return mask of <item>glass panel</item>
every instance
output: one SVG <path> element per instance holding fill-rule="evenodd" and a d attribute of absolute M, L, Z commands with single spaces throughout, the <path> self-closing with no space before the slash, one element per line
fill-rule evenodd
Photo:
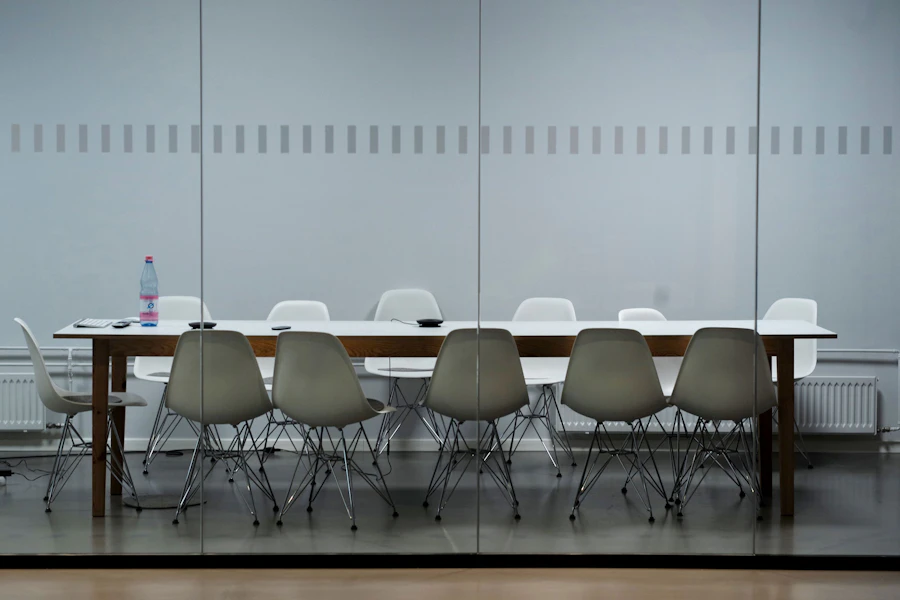
<path fill-rule="evenodd" d="M 900 5 L 889 1 L 825 2 L 797 1 L 762 3 L 759 234 L 759 316 L 815 320 L 838 338 L 796 343 L 793 369 L 785 368 L 794 388 L 794 420 L 803 437 L 784 443 L 793 459 L 794 500 L 793 518 L 776 516 L 786 508 L 773 498 L 773 518 L 759 523 L 756 551 L 766 554 L 897 555 L 900 551 L 896 508 L 895 464 L 890 455 L 897 442 L 897 350 L 900 337 L 896 315 L 897 258 L 895 234 L 900 217 L 897 134 L 900 123 L 900 76 L 896 58 L 900 52 Z M 779 432 L 792 427 L 783 403 L 778 416 Z"/>
<path fill-rule="evenodd" d="M 224 472 L 214 471 L 205 486 L 205 552 L 402 553 L 475 552 L 475 479 L 462 483 L 439 523 L 435 522 L 437 498 L 432 494 L 428 510 L 422 507 L 439 449 L 422 420 L 434 427 L 430 414 L 416 404 L 428 381 L 440 341 L 425 341 L 425 349 L 399 337 L 419 334 L 414 321 L 427 316 L 474 323 L 477 317 L 477 217 L 478 5 L 476 1 L 445 3 L 402 0 L 375 3 L 268 0 L 260 2 L 208 2 L 203 4 L 204 230 L 204 298 L 218 321 L 217 330 L 260 331 L 254 343 L 265 376 L 273 377 L 274 422 L 260 414 L 253 425 L 254 451 L 246 454 L 251 472 L 267 488 L 271 485 L 274 502 L 253 485 L 259 527 L 236 494 L 247 494 L 242 474 L 231 487 Z M 330 339 L 299 335 L 311 331 L 339 334 L 349 349 L 355 373 L 333 367 L 340 354 L 333 346 L 310 353 L 310 344 L 328 344 Z M 388 424 L 369 407 L 359 413 L 355 376 L 369 398 L 398 408 Z M 316 301 L 327 307 L 328 321 L 310 314 L 308 304 L 269 313 L 282 301 Z M 276 367 L 273 325 L 289 325 L 280 338 L 297 346 L 276 358 L 287 366 Z M 351 531 L 346 478 L 352 476 L 357 531 Z M 399 516 L 365 479 L 380 489 L 386 483 Z M 347 471 L 338 424 L 343 426 L 352 461 Z M 399 289 L 420 290 L 411 297 L 382 297 L 383 292 Z M 205 391 L 204 413 L 222 400 Z M 204 368 L 222 378 L 221 365 L 205 359 Z M 219 427 L 226 447 L 235 430 Z M 367 443 L 385 451 L 373 462 Z M 364 420 L 368 439 L 357 437 L 359 420 Z M 286 499 L 298 500 L 282 515 Z"/>
<path fill-rule="evenodd" d="M 91 335 L 112 335 L 111 327 L 79 330 L 79 339 L 54 339 L 54 332 L 81 318 L 118 319 L 138 316 L 139 284 L 145 255 L 154 255 L 163 294 L 199 295 L 200 172 L 199 167 L 199 57 L 197 5 L 176 0 L 148 3 L 123 3 L 111 0 L 0 2 L 0 185 L 3 195 L 0 221 L 2 300 L 0 306 L 0 343 L 3 347 L 0 400 L 3 467 L 11 468 L 0 501 L 1 553 L 199 553 L 200 527 L 170 528 L 174 510 L 134 510 L 127 494 L 109 496 L 115 485 L 108 481 L 100 489 L 94 511 L 107 517 L 92 518 L 92 451 L 81 443 L 92 441 L 91 388 L 106 389 L 110 351 L 118 355 L 112 361 L 112 390 L 132 393 L 127 410 L 127 428 L 122 432 L 130 474 L 141 503 L 150 508 L 160 494 L 177 494 L 187 457 L 159 455 L 146 476 L 141 465 L 166 379 L 132 363 L 136 350 L 121 341 L 94 343 L 98 358 L 92 368 Z M 55 387 L 42 377 L 41 361 L 27 351 L 22 329 L 11 320 L 20 316 L 32 329 Z M 188 429 L 182 425 L 163 449 L 178 451 Z M 116 335 L 137 335 L 142 329 L 134 323 Z M 50 512 L 45 514 L 45 494 L 52 476 Z M 54 460 L 61 438 L 64 461 Z M 107 446 L 100 433 L 95 450 Z"/>
<path fill-rule="evenodd" d="M 749 421 L 742 432 L 715 411 L 716 399 L 707 397 L 703 415 L 712 422 L 700 432 L 692 415 L 678 428 L 674 408 L 666 408 L 656 378 L 670 395 L 687 341 L 698 327 L 725 324 L 752 330 L 755 284 L 755 151 L 753 144 L 757 96 L 757 3 L 751 0 L 674 2 L 650 0 L 629 3 L 588 1 L 560 3 L 494 0 L 483 2 L 482 39 L 481 326 L 500 321 L 525 335 L 572 335 L 580 328 L 598 329 L 606 354 L 585 354 L 583 393 L 557 412 L 557 402 L 566 402 L 566 357 L 522 359 L 531 402 L 517 420 L 511 471 L 522 519 L 516 524 L 500 490 L 483 477 L 479 547 L 486 552 L 676 553 L 751 553 L 755 509 L 750 487 L 752 454 Z M 732 369 L 725 378 L 751 383 L 753 353 L 747 351 L 737 362 L 700 364 L 699 369 Z M 635 359 L 616 344 L 613 328 L 637 329 L 649 343 Z M 744 385 L 729 397 L 737 420 L 752 416 L 752 386 Z M 586 464 L 597 456 L 597 442 L 604 448 L 573 509 Z M 521 302 L 535 297 L 558 299 L 523 316 Z M 564 300 L 572 301 L 579 323 L 565 323 Z M 647 354 L 650 348 L 661 357 L 655 374 Z M 641 314 L 625 313 L 618 322 L 620 309 L 654 309 Z M 516 314 L 539 324 L 507 323 Z M 680 496 L 690 503 L 665 508 Z M 644 381 L 653 392 L 637 397 Z M 593 437 L 598 419 L 607 425 Z M 608 469 L 591 482 L 608 458 Z M 611 398 L 616 385 L 622 385 L 621 395 Z M 531 353 L 551 353 L 548 345 Z M 636 414 L 622 407 L 643 407 Z"/>

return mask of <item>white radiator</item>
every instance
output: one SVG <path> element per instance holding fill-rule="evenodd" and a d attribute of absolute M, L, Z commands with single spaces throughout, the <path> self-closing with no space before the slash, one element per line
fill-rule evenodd
<path fill-rule="evenodd" d="M 873 376 L 859 377 L 809 377 L 795 383 L 795 417 L 801 433 L 824 434 L 875 434 L 877 426 L 877 378 Z M 562 420 L 568 432 L 588 432 L 593 430 L 595 422 L 586 418 L 561 405 Z M 671 430 L 675 416 L 675 408 L 668 408 L 655 415 L 666 430 Z M 630 428 L 626 423 L 607 423 L 606 428 L 611 433 L 629 432 Z M 650 423 L 647 431 L 654 432 L 662 431 L 655 417 Z M 688 430 L 692 429 L 696 422 L 695 417 L 684 415 Z M 731 423 L 722 423 L 719 430 L 726 431 L 730 429 Z"/>
<path fill-rule="evenodd" d="M 33 373 L 6 373 L 0 375 L 0 431 L 26 431 L 43 430 L 45 410 L 37 394 L 37 387 Z"/>

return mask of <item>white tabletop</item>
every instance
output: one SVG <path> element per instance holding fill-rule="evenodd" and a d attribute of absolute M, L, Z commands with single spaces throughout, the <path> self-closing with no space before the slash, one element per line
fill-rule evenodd
<path fill-rule="evenodd" d="M 294 321 L 236 320 L 216 320 L 216 330 L 234 330 L 251 337 L 276 336 L 280 331 L 271 330 L 273 325 L 291 325 L 290 331 L 309 331 L 330 333 L 337 336 L 387 337 L 394 336 L 420 336 L 425 337 L 444 336 L 453 329 L 476 328 L 476 321 L 447 321 L 437 328 L 427 328 L 391 321 Z M 638 330 L 645 337 L 668 336 L 691 336 L 700 328 L 719 327 L 754 329 L 754 322 L 750 320 L 670 321 L 482 321 L 481 328 L 502 328 L 519 337 L 576 336 L 581 330 L 597 328 L 621 328 Z M 143 327 L 137 324 L 122 329 L 106 328 L 77 328 L 70 325 L 53 334 L 58 338 L 105 338 L 143 336 L 177 336 L 191 329 L 186 321 L 161 321 L 157 327 Z M 772 320 L 758 320 L 757 329 L 762 336 L 805 338 L 836 338 L 836 333 L 804 321 Z"/>

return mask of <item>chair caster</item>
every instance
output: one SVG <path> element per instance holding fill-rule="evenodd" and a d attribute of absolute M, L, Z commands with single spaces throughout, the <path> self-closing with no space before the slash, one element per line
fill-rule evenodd
<path fill-rule="evenodd" d="M 279 527 L 283 526 L 283 521 L 279 519 L 276 523 L 277 526 Z"/>
<path fill-rule="evenodd" d="M 141 513 L 143 509 L 141 509 L 143 508 L 139 506 L 135 509 L 137 513 Z"/>
<path fill-rule="evenodd" d="M 329 469 L 330 470 L 326 470 L 325 475 L 326 473 L 326 476 L 331 474 L 332 471 Z"/>
<path fill-rule="evenodd" d="M 678 511 L 677 516 L 678 518 L 682 518 L 684 516 L 682 511 Z"/>
<path fill-rule="evenodd" d="M 177 518 L 172 521 L 173 526 L 174 525 L 178 525 L 179 524 L 179 520 Z"/>
<path fill-rule="evenodd" d="M 561 478 L 562 476 L 560 472 L 559 471 L 556 475 L 557 478 Z"/>
<path fill-rule="evenodd" d="M 372 463 L 373 466 L 378 465 L 377 460 L 373 460 Z"/>
<path fill-rule="evenodd" d="M 812 470 L 814 468 L 812 464 L 810 462 L 807 466 L 808 471 L 809 470 Z"/>
<path fill-rule="evenodd" d="M 665 505 L 665 509 L 667 510 L 671 509 L 672 505 L 671 504 L 667 502 Z"/>
<path fill-rule="evenodd" d="M 705 468 L 704 464 L 701 463 L 699 466 L 700 469 Z"/>
<path fill-rule="evenodd" d="M 260 474 L 261 473 L 265 473 L 264 465 L 263 467 L 262 465 L 259 469 Z"/>
<path fill-rule="evenodd" d="M 228 480 L 229 483 L 233 483 L 234 481 L 233 477 L 230 477 Z"/>
<path fill-rule="evenodd" d="M 273 512 L 278 512 L 279 508 L 279 506 L 278 505 L 274 505 L 273 510 Z"/>
<path fill-rule="evenodd" d="M 253 525 L 256 526 L 254 527 L 259 526 L 260 522 L 259 524 L 258 518 L 257 520 L 254 520 Z"/>
<path fill-rule="evenodd" d="M 757 515 L 756 519 L 758 522 L 763 520 L 763 516 L 760 514 L 761 515 Z"/>
<path fill-rule="evenodd" d="M 142 464 L 146 464 L 147 460 L 146 462 L 146 459 L 143 459 L 142 462 Z"/>
<path fill-rule="evenodd" d="M 357 531 L 358 527 L 354 524 L 352 525 L 351 526 L 351 531 Z"/>
<path fill-rule="evenodd" d="M 572 467 L 576 467 L 577 465 L 577 463 L 573 461 L 571 464 Z"/>
<path fill-rule="evenodd" d="M 395 510 L 391 516 L 395 518 L 399 516 L 399 513 Z"/>
<path fill-rule="evenodd" d="M 441 514 L 440 516 L 439 514 L 435 516 L 435 521 L 441 521 Z"/>
<path fill-rule="evenodd" d="M 307 510 L 308 514 L 309 513 L 313 512 L 313 508 L 312 506 L 308 506 L 306 510 Z"/>
<path fill-rule="evenodd" d="M 745 498 L 746 496 L 746 494 L 742 489 L 739 493 L 739 497 L 741 498 Z"/>
<path fill-rule="evenodd" d="M 680 499 L 677 499 L 673 502 L 677 505 L 680 505 L 681 503 L 681 499 L 679 498 Z"/>
<path fill-rule="evenodd" d="M 627 494 L 627 487 L 624 487 L 620 489 L 622 494 Z"/>
<path fill-rule="evenodd" d="M 516 513 L 514 516 L 514 519 L 517 521 L 521 520 L 521 518 L 520 514 Z"/>
<path fill-rule="evenodd" d="M 45 513 L 51 513 L 52 511 L 48 506 L 45 510 Z"/>
<path fill-rule="evenodd" d="M 507 465 L 511 465 L 512 463 L 511 459 L 507 459 L 506 463 Z"/>
<path fill-rule="evenodd" d="M 670 497 L 666 500 L 670 503 L 673 503 L 674 501 L 673 497 Z"/>
<path fill-rule="evenodd" d="M 48 496 L 44 496 L 46 497 L 43 497 L 43 501 L 45 502 L 49 499 Z"/>
<path fill-rule="evenodd" d="M 424 508 L 428 508 L 429 504 L 427 501 L 424 501 L 422 504 L 422 505 Z"/>
<path fill-rule="evenodd" d="M 651 524 L 655 522 L 655 518 L 651 515 L 648 520 L 649 524 L 650 522 Z"/>
<path fill-rule="evenodd" d="M 483 470 L 481 469 L 479 469 L 479 475 L 483 474 Z"/>
<path fill-rule="evenodd" d="M 217 459 L 215 458 L 210 458 L 210 460 L 211 464 L 215 464 L 217 461 Z"/>
<path fill-rule="evenodd" d="M 149 470 L 145 469 L 141 472 L 145 475 L 147 475 Z"/>
<path fill-rule="evenodd" d="M 569 520 L 571 521 L 575 521 L 576 519 L 576 517 L 574 513 L 572 513 L 571 515 L 570 513 Z"/>

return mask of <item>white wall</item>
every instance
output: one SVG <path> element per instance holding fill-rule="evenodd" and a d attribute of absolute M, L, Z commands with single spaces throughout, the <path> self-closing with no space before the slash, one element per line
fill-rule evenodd
<path fill-rule="evenodd" d="M 538 294 L 571 297 L 581 318 L 613 318 L 620 307 L 651 304 L 673 318 L 751 318 L 754 304 L 755 155 L 750 153 L 750 127 L 756 123 L 757 3 L 749 0 L 662 2 L 486 0 L 482 4 L 481 117 L 489 144 L 481 158 L 481 300 L 484 319 L 508 319 L 521 299 Z M 478 2 L 392 0 L 388 2 L 232 1 L 203 3 L 203 229 L 205 298 L 215 318 L 262 317 L 281 298 L 311 298 L 326 301 L 335 319 L 369 318 L 383 289 L 418 285 L 433 290 L 450 319 L 473 319 L 477 313 L 479 186 Z M 10 319 L 20 315 L 31 323 L 43 343 L 52 345 L 51 331 L 80 316 L 133 314 L 142 255 L 156 255 L 163 294 L 200 294 L 200 154 L 192 151 L 191 127 L 200 123 L 199 3 L 174 1 L 130 5 L 110 0 L 21 2 L 0 0 L 0 246 L 0 345 L 23 345 Z M 778 296 L 805 295 L 819 300 L 821 323 L 841 334 L 831 347 L 900 347 L 900 325 L 894 317 L 898 260 L 891 244 L 898 215 L 898 144 L 883 155 L 883 126 L 900 132 L 900 5 L 889 0 L 839 1 L 763 2 L 759 218 L 759 303 L 762 311 Z M 897 422 L 895 366 L 856 361 L 823 367 L 882 377 L 882 423 Z M 130 416 L 128 437 L 146 437 L 153 414 Z M 870 125 L 870 154 L 860 154 L 860 126 Z M 839 126 L 848 126 L 848 153 L 836 152 Z M 793 155 L 793 127 L 803 127 L 802 154 Z M 43 126 L 43 152 L 33 151 L 34 124 Z M 57 152 L 56 125 L 65 124 L 66 152 Z M 146 125 L 155 125 L 155 153 L 146 152 Z M 133 153 L 124 153 L 124 125 L 133 127 Z M 160 387 L 131 385 L 155 403 Z M 818 126 L 825 127 L 825 154 L 815 154 Z M 771 127 L 780 126 L 780 154 L 772 154 Z M 178 152 L 169 152 L 169 125 L 177 125 Z M 378 126 L 378 154 L 370 154 L 370 126 Z M 87 125 L 88 152 L 78 152 L 81 124 Z M 110 125 L 110 152 L 102 152 L 102 125 Z M 601 127 L 601 154 L 593 154 L 593 127 Z M 281 152 L 281 128 L 289 125 L 289 153 Z M 526 152 L 526 127 L 534 127 L 534 154 Z M 348 127 L 356 127 L 356 153 L 348 152 Z M 556 154 L 549 154 L 548 127 L 556 127 Z M 682 153 L 682 127 L 689 127 L 690 152 Z M 578 128 L 578 154 L 570 154 L 572 126 Z M 399 153 L 394 153 L 393 126 L 400 126 Z M 667 152 L 660 152 L 660 127 L 666 128 Z M 440 127 L 444 128 L 444 154 L 436 153 Z M 384 393 L 382 382 L 366 382 L 373 394 Z M 326 152 L 326 126 L 332 126 L 332 152 Z M 259 126 L 265 126 L 265 153 L 260 152 Z M 460 127 L 465 127 L 466 152 L 460 153 Z M 416 152 L 416 126 L 421 126 L 421 153 Z M 221 152 L 216 152 L 216 126 L 221 126 Z M 309 152 L 304 152 L 304 126 L 309 126 Z M 243 152 L 238 152 L 238 126 L 243 127 Z"/>

